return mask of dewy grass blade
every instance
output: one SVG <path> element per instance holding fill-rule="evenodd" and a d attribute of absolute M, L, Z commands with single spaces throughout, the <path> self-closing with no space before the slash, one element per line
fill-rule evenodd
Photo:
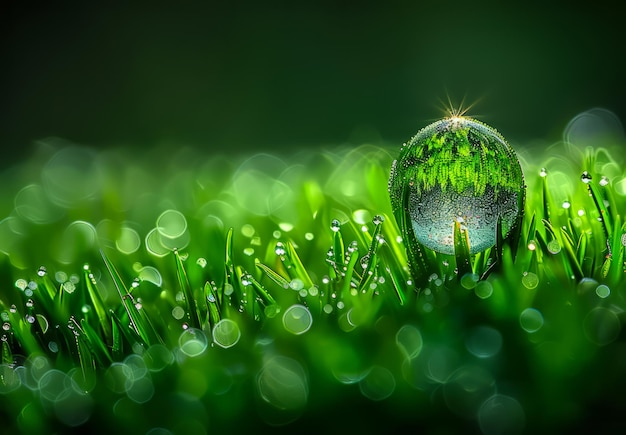
<path fill-rule="evenodd" d="M 84 318 L 80 323 L 84 337 L 99 365 L 104 367 L 113 362 L 112 358 L 105 343 L 102 340 L 98 334 Z"/>
<path fill-rule="evenodd" d="M 603 197 L 597 185 L 593 181 L 589 181 L 587 186 L 589 193 L 593 200 L 596 208 L 599 213 L 603 228 L 606 239 L 611 240 L 612 236 L 613 228 L 612 217 L 608 210 Z"/>
<path fill-rule="evenodd" d="M 84 273 L 84 278 L 91 302 L 96 312 L 99 321 L 100 327 L 107 343 L 112 344 L 111 320 L 107 315 L 107 311 L 102 300 L 101 293 L 96 283 L 96 281 L 88 265 L 85 265 L 83 269 Z"/>
<path fill-rule="evenodd" d="M 268 266 L 258 261 L 258 258 L 255 262 L 255 266 L 261 270 L 268 278 L 279 286 L 285 289 L 289 288 L 289 282 L 285 278 L 275 271 Z"/>
<path fill-rule="evenodd" d="M 174 257 L 176 270 L 176 274 L 178 281 L 180 290 L 183 292 L 187 306 L 189 325 L 194 328 L 201 328 L 198 309 L 185 268 L 181 257 L 178 251 L 174 250 Z"/>
<path fill-rule="evenodd" d="M 142 318 L 138 311 L 133 297 L 128 291 L 116 269 L 104 252 L 101 250 L 101 255 L 103 259 L 116 288 L 127 315 L 128 315 L 130 327 L 145 344 L 157 343 L 158 341 L 155 337 L 151 340 L 149 327 Z"/>
<path fill-rule="evenodd" d="M 8 340 L 3 338 L 7 338 L 3 336 L 1 348 L 1 364 L 10 365 L 14 363 L 13 355 Z"/>
<path fill-rule="evenodd" d="M 455 220 L 454 225 L 454 245 L 456 264 L 458 271 L 458 277 L 459 279 L 467 273 L 472 271 L 470 252 L 469 243 L 469 239 L 467 231 L 461 228 L 461 223 Z"/>
<path fill-rule="evenodd" d="M 204 288 L 204 291 L 206 296 L 208 308 L 208 321 L 211 328 L 221 320 L 220 310 L 219 303 L 218 299 L 215 293 L 215 290 L 211 282 L 206 281 Z"/>

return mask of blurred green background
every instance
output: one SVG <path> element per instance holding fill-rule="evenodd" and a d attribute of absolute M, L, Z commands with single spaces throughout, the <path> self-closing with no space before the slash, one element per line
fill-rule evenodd
<path fill-rule="evenodd" d="M 113 2 L 104 6 L 81 2 L 9 2 L 1 6 L 0 141 L 5 154 L 2 167 L 27 156 L 34 140 L 53 135 L 85 145 L 150 147 L 165 143 L 194 145 L 211 151 L 290 150 L 297 147 L 369 142 L 402 143 L 428 123 L 444 114 L 441 109 L 448 93 L 457 103 L 465 96 L 466 103 L 480 100 L 470 113 L 498 128 L 514 145 L 538 138 L 557 141 L 566 122 L 580 111 L 599 105 L 626 119 L 623 40 L 619 14 L 608 4 L 593 2 L 580 7 L 570 2 L 428 1 L 359 2 L 328 1 L 200 2 Z"/>

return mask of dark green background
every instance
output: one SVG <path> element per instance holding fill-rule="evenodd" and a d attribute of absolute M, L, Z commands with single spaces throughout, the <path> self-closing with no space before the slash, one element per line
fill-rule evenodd
<path fill-rule="evenodd" d="M 52 135 L 90 146 L 151 146 L 162 143 L 191 144 L 213 151 L 288 150 L 296 147 L 379 141 L 401 144 L 421 127 L 443 115 L 441 102 L 449 94 L 457 103 L 466 95 L 466 102 L 480 101 L 470 113 L 497 128 L 515 145 L 538 137 L 557 141 L 566 122 L 578 112 L 596 106 L 606 107 L 625 120 L 624 33 L 619 11 L 601 2 L 588 2 L 582 8 L 570 2 L 529 1 L 521 2 L 397 1 L 364 3 L 352 1 L 284 2 L 132 2 L 99 6 L 88 2 L 42 2 L 13 1 L 1 7 L 0 142 L 5 152 L 4 163 L 29 155 L 31 141 Z"/>

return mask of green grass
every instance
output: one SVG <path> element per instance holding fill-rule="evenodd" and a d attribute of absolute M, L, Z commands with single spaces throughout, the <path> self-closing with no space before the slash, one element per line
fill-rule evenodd
<path fill-rule="evenodd" d="M 47 141 L 37 156 L 7 172 L 1 211 L 8 217 L 0 222 L 0 309 L 3 324 L 0 375 L 0 432 L 61 433 L 90 428 L 129 433 L 165 433 L 233 431 L 271 425 L 291 432 L 299 428 L 330 432 L 390 430 L 404 426 L 440 431 L 449 430 L 482 433 L 574 429 L 583 423 L 614 424 L 618 409 L 626 404 L 622 372 L 626 357 L 623 332 L 626 188 L 617 143 L 608 142 L 586 149 L 563 143 L 563 150 L 521 155 L 527 190 L 524 219 L 517 233 L 490 250 L 472 256 L 460 239 L 454 257 L 426 251 L 423 276 L 410 277 L 404 245 L 390 208 L 387 190 L 389 171 L 398 147 L 365 146 L 284 156 L 261 154 L 250 157 L 210 156 L 191 149 L 163 149 L 139 156 L 120 150 L 96 153 Z M 591 178 L 580 181 L 584 170 Z"/>

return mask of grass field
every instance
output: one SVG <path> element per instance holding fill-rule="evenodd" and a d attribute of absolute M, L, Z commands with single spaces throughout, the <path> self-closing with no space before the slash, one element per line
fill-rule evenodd
<path fill-rule="evenodd" d="M 626 425 L 617 418 L 626 404 L 626 342 L 623 330 L 626 283 L 626 180 L 623 131 L 611 114 L 595 108 L 573 120 L 565 129 L 564 141 L 551 145 L 515 144 L 527 186 L 522 223 L 507 239 L 481 253 L 444 255 L 427 249 L 420 275 L 409 273 L 404 240 L 392 212 L 387 189 L 391 165 L 400 146 L 367 145 L 273 155 L 228 156 L 175 146 L 139 152 L 121 148 L 99 152 L 51 138 L 40 142 L 37 154 L 4 172 L 0 196 L 0 310 L 3 324 L 0 375 L 0 433 L 67 433 L 88 428 L 121 433 L 212 433 L 273 427 L 276 432 L 300 430 L 329 433 L 399 431 L 408 427 L 430 433 L 556 433 L 590 424 L 615 430 Z"/>

